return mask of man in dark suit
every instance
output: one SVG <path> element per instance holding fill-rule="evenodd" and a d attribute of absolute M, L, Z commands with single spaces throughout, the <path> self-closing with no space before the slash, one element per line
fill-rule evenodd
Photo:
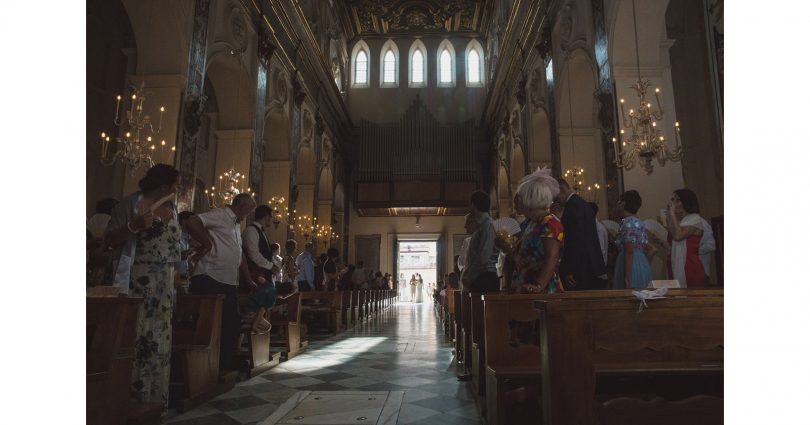
<path fill-rule="evenodd" d="M 564 207 L 562 222 L 564 229 L 564 249 L 560 267 L 560 274 L 566 290 L 582 290 L 605 289 L 607 285 L 605 264 L 602 255 L 597 232 L 594 212 L 590 206 L 572 190 L 568 183 L 562 179 L 557 179 L 560 187 L 560 193 L 554 200 Z"/>

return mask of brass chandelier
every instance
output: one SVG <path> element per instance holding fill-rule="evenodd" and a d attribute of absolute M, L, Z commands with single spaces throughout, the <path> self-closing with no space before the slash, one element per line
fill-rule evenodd
<path fill-rule="evenodd" d="M 123 118 L 121 112 L 122 95 L 117 95 L 116 110 L 114 124 L 118 127 L 127 126 L 127 130 L 122 137 L 115 137 L 117 148 L 114 154 L 110 155 L 110 146 L 112 139 L 107 133 L 101 132 L 101 138 L 102 145 L 101 160 L 102 164 L 109 166 L 118 161 L 129 166 L 132 174 L 142 166 L 152 167 L 154 162 L 152 157 L 156 148 L 152 138 L 160 133 L 162 125 L 162 118 L 165 108 L 161 105 L 157 128 L 154 128 L 151 117 L 144 113 L 144 103 L 146 99 L 143 81 L 139 86 L 131 85 L 132 91 L 130 109 L 124 111 Z M 161 143 L 161 151 L 165 145 L 165 139 Z M 175 151 L 175 147 L 171 147 L 172 151 Z"/>
<path fill-rule="evenodd" d="M 664 111 L 660 99 L 660 88 L 654 89 L 655 105 L 647 100 L 647 94 L 652 84 L 649 80 L 641 80 L 635 1 L 633 0 L 633 15 L 638 81 L 631 88 L 635 91 L 639 101 L 638 109 L 630 109 L 629 113 L 625 113 L 625 99 L 620 99 L 622 126 L 619 133 L 619 138 L 613 137 L 616 150 L 615 164 L 629 171 L 638 163 L 648 176 L 653 172 L 653 159 L 657 159 L 659 165 L 664 166 L 667 160 L 679 162 L 683 156 L 683 149 L 679 138 L 680 127 L 678 121 L 674 123 L 675 141 L 675 148 L 670 151 L 665 137 L 659 129 L 657 123 L 663 119 Z M 628 137 L 624 136 L 625 128 L 629 128 L 632 134 Z"/>

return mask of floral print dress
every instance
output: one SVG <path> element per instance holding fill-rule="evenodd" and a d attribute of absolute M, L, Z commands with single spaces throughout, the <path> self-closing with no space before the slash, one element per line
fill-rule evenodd
<path fill-rule="evenodd" d="M 614 270 L 614 289 L 624 289 L 628 284 L 630 289 L 643 289 L 647 287 L 652 278 L 651 268 L 644 252 L 645 247 L 648 241 L 647 229 L 644 223 L 636 216 L 628 216 L 622 220 L 615 243 L 618 250 L 618 254 Z M 633 248 L 631 268 L 627 277 L 627 281 L 625 281 L 625 256 L 624 252 L 626 243 L 631 243 Z"/>
<path fill-rule="evenodd" d="M 560 260 L 562 254 L 564 235 L 562 222 L 554 216 L 550 214 L 544 217 L 539 223 L 532 223 L 526 228 L 518 246 L 516 266 L 517 270 L 515 284 L 520 285 L 536 285 L 546 259 L 545 249 L 543 239 L 548 238 L 557 240 L 560 244 L 560 251 L 555 267 L 555 271 L 546 287 L 545 292 L 550 293 L 564 292 L 563 285 L 558 273 Z"/>
<path fill-rule="evenodd" d="M 136 354 L 132 377 L 132 395 L 142 402 L 164 403 L 164 410 L 168 407 L 172 326 L 171 321 L 176 299 L 176 295 L 173 283 L 174 267 L 180 259 L 180 244 L 181 230 L 174 213 L 172 219 L 166 224 L 158 222 L 150 229 L 139 233 L 136 244 L 136 252 L 131 274 L 130 289 L 130 297 L 143 297 L 144 301 L 140 308 L 135 348 Z"/>

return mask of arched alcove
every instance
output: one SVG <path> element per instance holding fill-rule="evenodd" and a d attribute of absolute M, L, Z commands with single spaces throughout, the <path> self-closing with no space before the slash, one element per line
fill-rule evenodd
<path fill-rule="evenodd" d="M 539 108 L 531 114 L 528 145 L 529 169 L 531 171 L 539 167 L 547 166 L 551 168 L 552 159 L 551 152 L 551 124 L 549 120 L 547 111 L 543 108 Z"/>
<path fill-rule="evenodd" d="M 515 193 L 517 188 L 518 183 L 527 173 L 525 166 L 525 158 L 521 144 L 514 144 L 513 146 L 510 164 L 510 174 L 509 172 L 511 188 L 511 193 Z"/>
<path fill-rule="evenodd" d="M 562 173 L 577 166 L 584 168 L 583 186 L 579 193 L 588 201 L 596 202 L 604 211 L 606 203 L 604 163 L 603 154 L 600 142 L 600 133 L 596 116 L 596 102 L 594 95 L 596 88 L 596 68 L 590 56 L 584 50 L 574 50 L 562 65 L 560 75 L 557 108 Z M 604 188 L 598 191 L 587 191 L 587 186 L 597 183 Z M 569 179 L 571 186 L 575 186 L 573 179 Z"/>

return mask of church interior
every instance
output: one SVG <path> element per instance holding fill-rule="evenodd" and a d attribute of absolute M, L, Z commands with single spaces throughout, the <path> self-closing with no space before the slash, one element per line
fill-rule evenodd
<path fill-rule="evenodd" d="M 86 424 L 261 425 L 286 424 L 718 424 L 723 422 L 724 342 L 724 12 L 721 0 L 86 0 L 86 103 L 87 337 Z"/>

